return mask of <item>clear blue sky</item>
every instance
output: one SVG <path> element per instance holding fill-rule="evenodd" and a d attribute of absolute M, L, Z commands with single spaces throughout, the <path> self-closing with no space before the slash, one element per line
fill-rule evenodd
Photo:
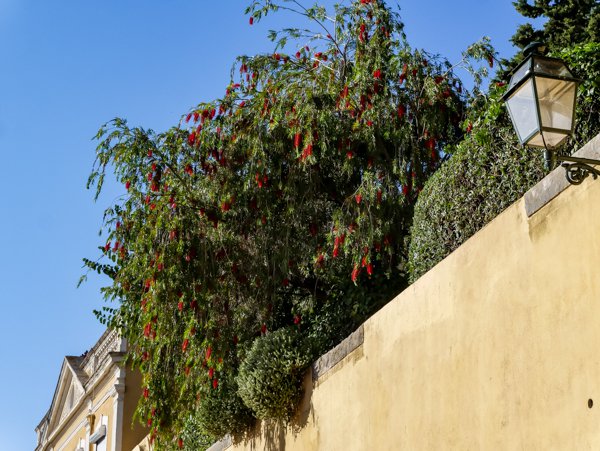
<path fill-rule="evenodd" d="M 94 204 L 85 183 L 93 162 L 95 143 L 90 140 L 102 123 L 116 116 L 126 117 L 132 124 L 161 130 L 177 123 L 181 114 L 200 101 L 222 96 L 234 56 L 271 50 L 265 31 L 278 25 L 275 19 L 250 27 L 243 11 L 249 0 L 222 0 L 216 3 L 203 0 L 105 0 L 101 2 L 74 0 L 0 0 L 0 193 L 4 198 L 0 228 L 0 341 L 2 404 L 0 411 L 0 451 L 34 450 L 35 442 L 34 429 L 50 405 L 64 355 L 79 355 L 94 344 L 103 330 L 91 312 L 102 305 L 99 289 L 103 281 L 95 278 L 77 290 L 82 257 L 94 257 L 101 240 L 98 236 L 103 210 L 119 192 L 115 187 Z M 398 0 L 410 43 L 456 61 L 464 47 L 488 34 L 503 57 L 515 53 L 507 40 L 522 20 L 514 11 L 510 0 Z"/>

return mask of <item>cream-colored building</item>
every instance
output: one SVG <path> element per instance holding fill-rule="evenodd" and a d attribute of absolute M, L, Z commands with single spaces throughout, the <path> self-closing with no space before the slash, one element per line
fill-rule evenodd
<path fill-rule="evenodd" d="M 147 432 L 141 425 L 132 423 L 133 413 L 141 393 L 141 380 L 139 374 L 123 364 L 126 342 L 113 331 L 107 330 L 93 347 L 81 356 L 68 356 L 64 359 L 50 408 L 36 428 L 37 444 L 35 451 L 119 451 L 144 450 L 144 445 L 139 445 Z"/>

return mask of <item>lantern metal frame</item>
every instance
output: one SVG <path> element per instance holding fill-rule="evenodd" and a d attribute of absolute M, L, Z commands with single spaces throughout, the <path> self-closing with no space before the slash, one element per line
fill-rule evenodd
<path fill-rule="evenodd" d="M 574 94 L 573 99 L 571 126 L 570 130 L 548 127 L 543 125 L 536 82 L 536 78 L 565 81 L 577 84 L 575 90 L 582 80 L 571 76 L 557 75 L 535 71 L 534 65 L 538 62 L 559 63 L 565 67 L 571 75 L 572 71 L 562 59 L 544 56 L 541 52 L 545 46 L 537 41 L 527 46 L 524 50 L 525 60 L 512 71 L 513 75 L 519 72 L 523 72 L 523 68 L 527 67 L 520 79 L 505 92 L 501 99 L 506 103 L 511 96 L 526 83 L 531 80 L 533 91 L 537 128 L 528 134 L 523 140 L 516 125 L 516 120 L 511 109 L 507 107 L 513 126 L 522 145 L 545 149 L 546 168 L 550 169 L 553 159 L 560 161 L 566 172 L 566 177 L 569 183 L 577 185 L 590 175 L 595 179 L 600 175 L 600 171 L 591 165 L 600 165 L 600 160 L 575 157 L 563 154 L 557 150 L 564 142 L 567 137 L 573 134 L 575 126 L 575 112 L 577 97 L 577 90 Z M 544 135 L 544 131 L 565 134 L 565 138 L 554 146 L 547 145 Z M 531 144 L 527 142 L 539 133 L 544 145 Z"/>

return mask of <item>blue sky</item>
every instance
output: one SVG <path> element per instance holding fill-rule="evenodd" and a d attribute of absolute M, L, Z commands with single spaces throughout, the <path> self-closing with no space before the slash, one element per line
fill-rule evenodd
<path fill-rule="evenodd" d="M 91 312 L 102 305 L 99 289 L 103 281 L 93 277 L 78 290 L 75 285 L 83 272 L 81 257 L 95 257 L 103 209 L 121 192 L 113 186 L 95 203 L 85 184 L 94 159 L 95 144 L 91 139 L 100 125 L 116 116 L 127 118 L 131 124 L 162 130 L 177 123 L 181 115 L 196 103 L 223 95 L 235 55 L 259 53 L 273 48 L 266 38 L 267 29 L 278 27 L 276 18 L 250 27 L 243 13 L 246 0 L 211 2 L 204 0 L 105 0 L 99 3 L 77 0 L 0 0 L 0 193 L 4 198 L 0 228 L 0 355 L 1 361 L 0 386 L 4 388 L 0 413 L 0 451 L 32 450 L 35 446 L 34 429 L 50 405 L 64 355 L 79 355 L 94 344 L 103 330 Z M 465 47 L 486 34 L 503 57 L 515 53 L 508 40 L 522 19 L 515 13 L 510 0 L 398 0 L 410 44 L 456 61 Z"/>

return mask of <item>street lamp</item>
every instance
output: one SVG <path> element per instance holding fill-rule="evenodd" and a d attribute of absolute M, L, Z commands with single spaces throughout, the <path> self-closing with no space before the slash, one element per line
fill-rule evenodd
<path fill-rule="evenodd" d="M 547 57 L 541 54 L 546 49 L 542 43 L 534 42 L 524 49 L 525 60 L 514 71 L 503 99 L 506 104 L 512 122 L 522 145 L 545 149 L 546 163 L 550 165 L 552 152 L 558 160 L 571 163 L 563 163 L 568 181 L 573 184 L 579 184 L 591 173 L 595 179 L 600 173 L 589 164 L 600 164 L 600 161 L 561 155 L 555 151 L 573 133 L 577 87 L 581 80 L 575 78 L 565 63 L 561 59 Z"/>

